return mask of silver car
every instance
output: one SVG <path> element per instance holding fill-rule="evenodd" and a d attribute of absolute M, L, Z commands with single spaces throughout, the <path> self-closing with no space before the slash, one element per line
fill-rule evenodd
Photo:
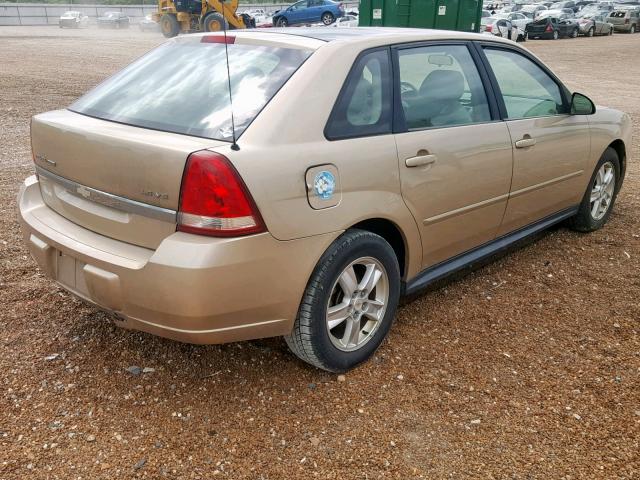
<path fill-rule="evenodd" d="M 585 15 L 580 17 L 576 20 L 579 26 L 579 34 L 591 37 L 597 35 L 612 35 L 614 31 L 614 25 L 605 20 L 608 18 L 601 14 L 602 15 Z"/>

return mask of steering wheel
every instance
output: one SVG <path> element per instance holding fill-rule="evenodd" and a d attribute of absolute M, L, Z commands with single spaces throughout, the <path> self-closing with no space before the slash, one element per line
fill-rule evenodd
<path fill-rule="evenodd" d="M 401 95 L 406 96 L 413 97 L 418 95 L 418 90 L 410 83 L 405 81 L 401 81 L 400 84 Z"/>

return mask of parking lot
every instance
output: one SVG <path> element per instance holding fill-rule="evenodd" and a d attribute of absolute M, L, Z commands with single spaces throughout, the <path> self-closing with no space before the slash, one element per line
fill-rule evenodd
<path fill-rule="evenodd" d="M 626 180 L 607 227 L 586 236 L 558 227 L 530 245 L 400 308 L 391 334 L 374 359 L 343 377 L 313 369 L 294 358 L 280 338 L 217 346 L 192 346 L 117 328 L 97 309 L 84 305 L 38 273 L 21 240 L 16 217 L 15 197 L 22 180 L 33 173 L 29 139 L 29 119 L 35 113 L 65 107 L 87 90 L 163 40 L 159 33 L 98 30 L 61 30 L 55 27 L 0 27 L 0 385 L 0 478 L 218 478 L 249 479 L 319 478 L 325 479 L 546 478 L 631 479 L 640 477 L 640 71 L 640 34 L 525 43 L 573 89 L 588 95 L 598 104 L 625 110 L 634 120 L 634 136 Z"/>

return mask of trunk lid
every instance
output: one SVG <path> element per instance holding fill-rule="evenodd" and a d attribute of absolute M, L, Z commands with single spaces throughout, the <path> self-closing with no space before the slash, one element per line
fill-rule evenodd
<path fill-rule="evenodd" d="M 31 128 L 32 148 L 42 194 L 46 204 L 62 216 L 94 232 L 119 240 L 149 248 L 156 248 L 165 237 L 176 231 L 175 213 L 178 208 L 180 187 L 187 156 L 195 151 L 222 145 L 226 142 L 146 129 L 93 118 L 66 110 L 60 110 L 33 116 Z"/>
<path fill-rule="evenodd" d="M 527 24 L 526 29 L 527 32 L 532 33 L 540 34 L 545 32 L 549 24 L 550 23 L 546 20 L 542 21 L 537 21 Z"/>

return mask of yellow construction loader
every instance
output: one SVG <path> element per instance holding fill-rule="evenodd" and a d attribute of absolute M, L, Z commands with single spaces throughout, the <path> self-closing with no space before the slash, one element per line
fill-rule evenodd
<path fill-rule="evenodd" d="M 159 23 L 163 35 L 168 38 L 174 37 L 180 33 L 184 33 L 204 31 L 221 31 L 225 28 L 232 29 L 255 28 L 255 21 L 249 14 L 236 14 L 239 0 L 158 0 L 158 11 L 152 15 L 154 20 Z"/>

